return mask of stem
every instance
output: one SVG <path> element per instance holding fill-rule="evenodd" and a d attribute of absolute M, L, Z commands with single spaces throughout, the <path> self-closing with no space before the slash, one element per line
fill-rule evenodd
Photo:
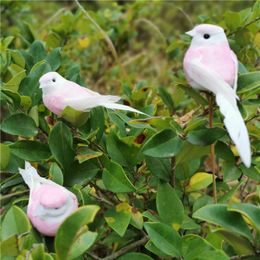
<path fill-rule="evenodd" d="M 123 254 L 127 252 L 133 250 L 131 249 L 135 249 L 135 248 L 144 244 L 148 241 L 148 237 L 146 236 L 141 239 L 126 246 L 114 253 L 109 256 L 108 256 L 104 258 L 101 259 L 104 260 L 112 260 L 117 258 Z"/>
<path fill-rule="evenodd" d="M 210 145 L 210 157 L 212 169 L 213 187 L 213 198 L 215 203 L 217 203 L 217 197 L 216 180 L 216 173 L 215 156 L 215 145 L 214 143 Z M 213 126 L 213 112 L 214 114 L 213 107 L 213 99 L 212 95 L 208 95 L 209 107 L 209 127 L 212 128 Z"/>
<path fill-rule="evenodd" d="M 1 196 L 0 200 L 1 202 L 5 199 L 12 198 L 10 197 L 21 195 L 28 192 L 30 190 L 23 190 L 25 191 L 21 191 L 5 195 Z"/>

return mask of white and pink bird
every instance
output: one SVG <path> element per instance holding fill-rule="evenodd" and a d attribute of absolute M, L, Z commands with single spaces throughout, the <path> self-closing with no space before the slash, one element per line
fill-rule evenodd
<path fill-rule="evenodd" d="M 247 129 L 236 103 L 238 98 L 236 94 L 238 71 L 238 61 L 236 56 L 230 48 L 228 41 L 223 29 L 219 26 L 208 24 L 201 24 L 192 29 L 192 30 L 186 33 L 192 37 L 191 44 L 184 57 L 184 71 L 188 81 L 193 88 L 201 90 L 205 90 L 214 93 L 216 97 L 216 102 L 220 109 L 220 111 L 224 117 L 224 123 L 227 130 L 237 149 L 243 163 L 249 168 L 251 164 L 251 154 L 249 138 Z"/>
<path fill-rule="evenodd" d="M 19 167 L 19 172 L 22 176 L 25 182 L 30 188 L 29 201 L 27 210 L 27 214 L 34 227 L 42 234 L 48 236 L 55 236 L 58 229 L 64 220 L 78 208 L 78 202 L 76 196 L 65 188 L 57 184 L 50 180 L 48 180 L 39 176 L 35 168 L 31 166 L 30 162 L 25 162 L 25 169 L 20 169 Z"/>
<path fill-rule="evenodd" d="M 46 107 L 56 115 L 61 115 L 63 110 L 68 106 L 76 110 L 85 112 L 90 110 L 95 107 L 102 106 L 111 109 L 117 109 L 135 112 L 141 114 L 145 114 L 131 107 L 124 105 L 115 103 L 122 99 L 118 96 L 106 95 L 102 95 L 87 88 L 81 86 L 74 82 L 67 80 L 60 75 L 56 72 L 48 72 L 42 76 L 39 80 L 43 95 L 43 101 Z"/>

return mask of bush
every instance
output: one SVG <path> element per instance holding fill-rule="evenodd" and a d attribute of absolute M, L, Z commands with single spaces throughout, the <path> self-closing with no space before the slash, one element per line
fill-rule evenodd
<path fill-rule="evenodd" d="M 232 2 L 214 3 L 146 1 L 124 2 L 89 1 L 84 3 L 84 9 L 79 7 L 76 2 L 23 2 L 10 1 L 2 3 L 1 74 L 1 88 L 2 132 L 1 155 L 2 251 L 3 259 L 98 259 L 186 259 L 237 259 L 241 256 L 247 259 L 258 259 L 260 247 L 260 229 L 259 188 L 256 184 L 260 181 L 259 160 L 259 99 L 260 75 L 259 68 L 260 22 L 260 2 Z M 189 87 L 184 77 L 182 66 L 183 56 L 191 40 L 183 33 L 199 23 L 211 23 L 220 25 L 225 29 L 232 48 L 236 53 L 240 62 L 238 84 L 239 105 L 249 131 L 253 156 L 251 169 L 244 167 L 223 125 L 223 119 L 216 107 L 213 128 L 208 128 L 208 104 L 205 94 L 197 92 Z M 81 207 L 62 224 L 55 238 L 44 237 L 32 227 L 25 213 L 29 196 L 28 188 L 18 174 L 18 167 L 23 167 L 25 160 L 31 161 L 41 175 L 69 189 L 77 195 Z M 38 80 L 47 71 L 57 71 L 68 79 L 102 93 L 121 95 L 125 103 L 143 111 L 152 117 L 117 111 L 108 110 L 98 107 L 83 115 L 67 108 L 62 117 L 55 116 L 43 105 Z M 217 171 L 217 203 L 213 202 L 212 168 L 210 158 L 210 147 L 215 144 Z"/>

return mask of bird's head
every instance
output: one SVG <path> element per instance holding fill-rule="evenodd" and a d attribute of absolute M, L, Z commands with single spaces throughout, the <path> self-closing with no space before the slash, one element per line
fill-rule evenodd
<path fill-rule="evenodd" d="M 59 73 L 55 72 L 49 72 L 45 74 L 39 79 L 40 87 L 42 89 L 43 93 L 46 93 L 51 91 L 56 90 L 59 88 L 62 88 L 64 81 L 66 81 Z"/>
<path fill-rule="evenodd" d="M 203 24 L 195 26 L 192 30 L 191 30 L 185 33 L 188 35 L 192 37 L 192 39 L 191 46 L 195 47 L 208 46 L 217 44 L 222 43 L 226 43 L 227 39 L 224 31 L 222 27 L 216 25 L 208 24 Z"/>

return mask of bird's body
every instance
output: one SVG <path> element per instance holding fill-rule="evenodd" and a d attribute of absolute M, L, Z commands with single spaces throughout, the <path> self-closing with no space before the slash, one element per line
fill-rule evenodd
<path fill-rule="evenodd" d="M 193 37 L 191 44 L 185 55 L 183 63 L 185 75 L 190 84 L 194 88 L 204 90 L 214 93 L 216 96 L 216 102 L 225 118 L 224 123 L 232 140 L 235 144 L 243 162 L 249 168 L 251 164 L 251 155 L 249 137 L 245 124 L 236 103 L 237 95 L 236 97 L 238 63 L 236 55 L 234 53 L 230 48 L 224 31 L 220 26 L 205 24 L 197 26 L 186 34 Z"/>
<path fill-rule="evenodd" d="M 106 95 L 102 95 L 87 88 L 81 86 L 74 82 L 67 80 L 60 75 L 56 72 L 49 72 L 40 77 L 40 87 L 43 93 L 43 101 L 45 105 L 49 110 L 58 115 L 61 115 L 62 112 L 68 105 L 76 110 L 85 112 L 97 106 L 101 106 L 112 109 L 119 109 L 138 113 L 145 114 L 131 107 L 117 103 L 121 98 L 117 96 Z"/>
<path fill-rule="evenodd" d="M 27 185 L 28 185 L 30 189 L 29 204 L 28 202 L 27 214 L 33 225 L 39 232 L 47 236 L 54 236 L 56 233 L 60 225 L 65 219 L 67 217 L 76 210 L 78 206 L 78 202 L 76 197 L 74 194 L 63 187 L 49 180 L 47 180 L 39 176 L 36 170 L 26 161 L 25 169 L 19 169 L 19 171 Z"/>

